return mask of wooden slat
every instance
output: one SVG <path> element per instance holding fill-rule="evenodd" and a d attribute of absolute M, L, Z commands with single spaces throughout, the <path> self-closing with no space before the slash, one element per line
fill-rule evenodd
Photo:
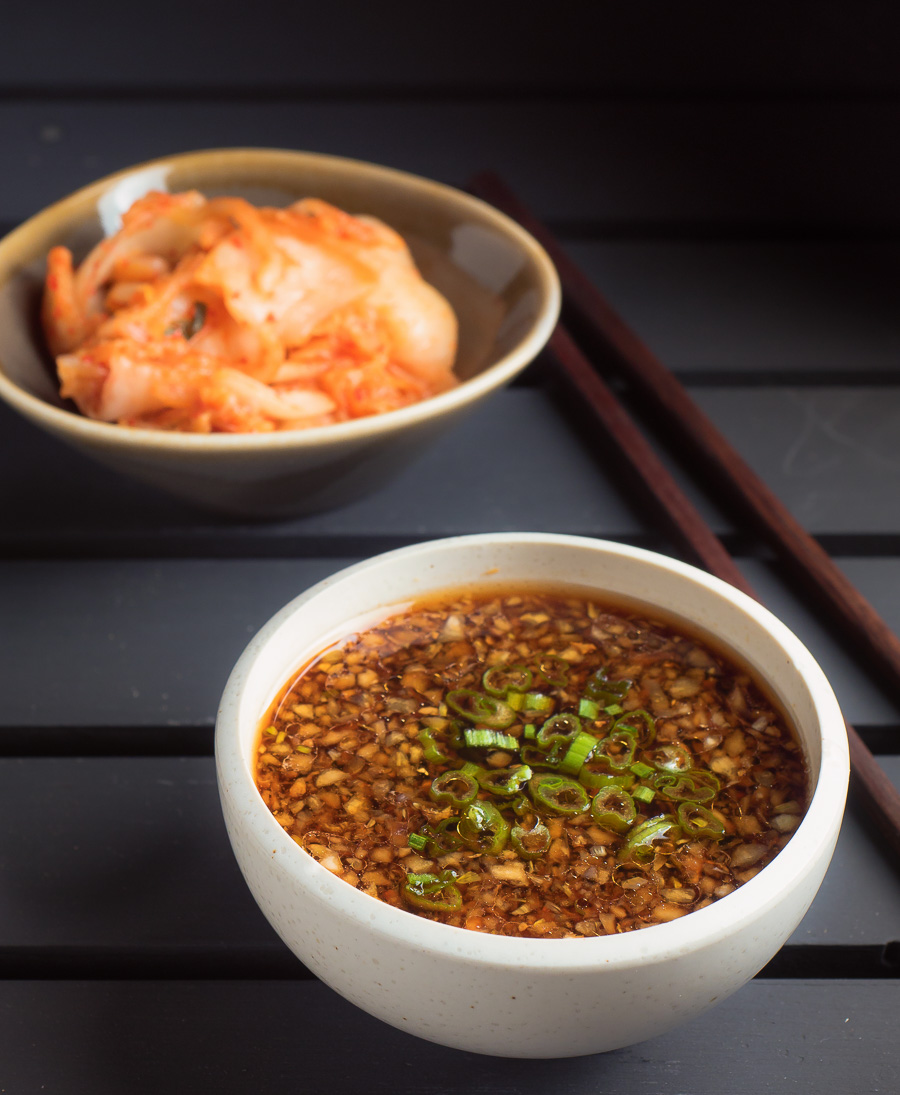
<path fill-rule="evenodd" d="M 120 9 L 110 0 L 93 0 L 90 15 L 59 0 L 47 0 L 39 6 L 13 5 L 8 13 L 0 46 L 0 68 L 5 83 L 29 87 L 69 85 L 95 87 L 227 86 L 249 90 L 280 85 L 327 89 L 363 85 L 413 88 L 521 85 L 620 88 L 784 88 L 897 88 L 891 45 L 898 23 L 884 6 L 858 5 L 851 21 L 835 0 L 779 6 L 766 18 L 754 4 L 732 3 L 726 9 L 710 0 L 696 0 L 679 11 L 653 7 L 651 19 L 643 5 L 586 5 L 576 0 L 561 0 L 537 30 L 534 18 L 501 5 L 485 6 L 474 0 L 458 0 L 451 11 L 423 18 L 422 7 L 409 0 L 395 0 L 388 9 L 353 4 L 289 5 L 264 1 L 255 7 L 253 19 L 210 19 L 206 10 L 170 0 L 157 0 L 152 19 L 144 20 L 123 49 Z"/>
<path fill-rule="evenodd" d="M 674 229 L 682 240 L 707 233 L 750 231 L 767 236 L 774 231 L 896 233 L 900 227 L 900 161 L 885 135 L 898 127 L 900 103 L 886 101 L 600 100 L 506 102 L 490 100 L 443 101 L 229 102 L 81 102 L 67 98 L 0 104 L 0 133 L 5 169 L 0 178 L 0 218 L 8 227 L 75 188 L 109 172 L 149 158 L 200 147 L 255 145 L 307 149 L 355 157 L 410 170 L 459 186 L 487 165 L 502 172 L 540 216 L 578 225 L 590 220 L 596 230 L 639 232 L 645 237 Z"/>
<path fill-rule="evenodd" d="M 50 562 L 7 562 L 0 571 L 0 606 L 5 633 L 16 636 L 0 662 L 0 727 L 211 726 L 227 675 L 252 634 L 279 608 L 316 581 L 352 560 L 313 558 L 295 560 L 202 560 Z M 849 720 L 860 727 L 899 725 L 900 712 L 849 658 L 849 654 L 764 564 L 748 560 L 743 570 L 764 601 L 807 643 L 828 674 Z M 846 571 L 872 599 L 893 626 L 900 627 L 900 558 L 846 560 Z"/>
<path fill-rule="evenodd" d="M 169 500 L 159 493 L 93 465 L 0 407 L 0 456 L 30 452 L 20 474 L 0 484 L 7 521 L 0 530 L 0 546 L 22 544 L 35 549 L 70 538 L 91 540 L 95 549 L 112 551 L 128 537 L 163 541 L 167 536 L 193 539 L 201 552 L 221 553 L 236 536 L 261 546 L 302 538 L 373 542 L 413 540 L 468 531 L 538 527 L 546 530 L 584 532 L 600 530 L 630 537 L 645 531 L 602 461 L 572 430 L 571 415 L 543 392 L 518 389 L 502 392 L 482 406 L 384 488 L 351 505 L 303 520 L 245 526 L 201 513 L 196 507 Z M 89 499 L 103 497 L 103 507 L 90 506 Z"/>
<path fill-rule="evenodd" d="M 654 1040 L 602 1056 L 548 1061 L 520 1061 L 471 1055 L 426 1043 L 363 1015 L 320 983 L 220 982 L 122 982 L 14 982 L 0 985 L 0 1049 L 4 1086 L 14 1092 L 64 1091 L 69 1095 L 157 1095 L 191 1095 L 200 1089 L 230 1095 L 284 1088 L 306 1095 L 325 1089 L 340 1092 L 367 1090 L 383 1095 L 548 1095 L 601 1095 L 614 1090 L 640 1095 L 782 1095 L 786 1092 L 890 1092 L 896 1082 L 896 1018 L 900 1004 L 900 982 L 752 982 L 709 1014 Z M 423 1006 L 428 1006 L 428 990 L 423 988 Z"/>
<path fill-rule="evenodd" d="M 620 469 L 588 428 L 581 431 L 570 402 L 553 398 L 546 390 L 519 388 L 499 393 L 388 484 L 361 501 L 326 514 L 272 524 L 243 525 L 211 516 L 92 464 L 0 406 L 0 458 L 19 470 L 0 485 L 5 521 L 0 528 L 0 551 L 19 554 L 80 552 L 109 554 L 155 543 L 160 551 L 207 554 L 303 550 L 303 541 L 390 543 L 465 532 L 528 528 L 654 541 L 653 525 L 622 489 Z M 900 388 L 696 388 L 696 401 L 811 533 L 849 544 L 876 536 L 900 539 Z M 736 526 L 707 501 L 694 483 L 682 476 L 686 490 L 718 534 L 733 535 Z M 88 500 L 101 497 L 104 505 L 95 509 Z"/>
<path fill-rule="evenodd" d="M 797 375 L 819 383 L 830 374 L 855 377 L 900 375 L 900 321 L 896 306 L 900 246 L 895 243 L 846 244 L 832 243 L 761 244 L 666 242 L 573 242 L 566 248 L 626 322 L 671 369 L 686 377 Z"/>
<path fill-rule="evenodd" d="M 18 959 L 28 970 L 28 947 L 130 955 L 181 954 L 189 965 L 193 948 L 199 956 L 220 951 L 251 969 L 255 956 L 271 948 L 271 961 L 290 969 L 290 960 L 254 903 L 234 863 L 219 808 L 212 758 L 37 758 L 0 760 L 0 841 L 5 882 L 0 892 L 0 955 L 7 947 L 26 948 Z M 847 814 L 834 860 L 819 895 L 790 942 L 799 946 L 881 946 L 900 937 L 900 876 L 888 863 L 853 809 Z M 894 784 L 900 787 L 900 757 L 881 757 L 880 762 Z"/>

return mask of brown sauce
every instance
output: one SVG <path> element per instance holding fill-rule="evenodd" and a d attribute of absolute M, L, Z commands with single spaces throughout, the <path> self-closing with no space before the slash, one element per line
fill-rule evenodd
<path fill-rule="evenodd" d="M 512 936 L 554 938 L 613 934 L 675 919 L 723 897 L 758 873 L 789 840 L 807 805 L 807 780 L 801 751 L 783 715 L 739 664 L 685 630 L 639 609 L 561 590 L 500 588 L 485 592 L 453 591 L 414 605 L 342 641 L 307 664 L 287 686 L 262 725 L 257 759 L 256 784 L 276 819 L 304 850 L 349 884 L 394 906 L 460 927 Z"/>

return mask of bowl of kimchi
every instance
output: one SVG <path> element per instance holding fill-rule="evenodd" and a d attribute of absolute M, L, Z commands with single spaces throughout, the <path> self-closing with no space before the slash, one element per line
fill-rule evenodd
<path fill-rule="evenodd" d="M 545 344 L 559 314 L 560 291 L 554 267 L 535 239 L 495 209 L 451 187 L 385 167 L 314 153 L 259 149 L 225 149 L 182 154 L 136 166 L 102 179 L 39 213 L 0 241 L 0 397 L 40 428 L 114 469 L 206 507 L 246 516 L 285 517 L 339 505 L 372 490 L 479 402 L 523 370 Z"/>

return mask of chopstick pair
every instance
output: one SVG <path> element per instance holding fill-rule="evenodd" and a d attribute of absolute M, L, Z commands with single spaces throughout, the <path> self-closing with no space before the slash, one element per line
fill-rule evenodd
<path fill-rule="evenodd" d="M 642 395 L 685 450 L 697 458 L 740 505 L 753 526 L 841 624 L 847 634 L 893 688 L 900 686 L 900 639 L 736 451 L 690 397 L 682 385 L 626 325 L 544 225 L 518 199 L 496 173 L 480 173 L 469 184 L 470 191 L 519 222 L 542 244 L 556 265 L 563 288 L 564 314 L 572 313 L 594 345 Z M 711 573 L 759 600 L 732 558 L 646 440 L 641 431 L 561 322 L 550 339 L 549 350 L 566 379 L 577 389 L 621 457 L 650 498 L 675 539 L 696 562 Z M 853 789 L 887 844 L 900 859 L 900 796 L 855 729 L 847 722 Z"/>

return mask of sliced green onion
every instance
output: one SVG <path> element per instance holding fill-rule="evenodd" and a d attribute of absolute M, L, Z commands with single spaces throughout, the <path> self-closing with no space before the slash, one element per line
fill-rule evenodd
<path fill-rule="evenodd" d="M 654 845 L 671 838 L 679 831 L 676 819 L 669 815 L 661 815 L 650 819 L 633 828 L 617 855 L 620 863 L 631 859 L 638 863 L 646 863 L 653 859 L 655 852 Z"/>
<path fill-rule="evenodd" d="M 408 874 L 401 890 L 403 896 L 409 904 L 427 911 L 454 911 L 462 906 L 462 896 L 455 883 L 455 874 L 451 871 L 442 871 L 439 875 L 429 874 Z"/>
<path fill-rule="evenodd" d="M 595 701 L 588 699 L 582 698 L 579 703 L 578 714 L 581 718 L 593 721 L 599 719 L 600 709 L 599 704 Z"/>
<path fill-rule="evenodd" d="M 529 784 L 529 788 L 532 799 L 538 809 L 542 807 L 559 814 L 574 816 L 582 813 L 588 808 L 589 802 L 588 796 L 583 786 L 574 780 L 551 773 L 542 773 L 533 777 Z"/>
<path fill-rule="evenodd" d="M 511 707 L 501 700 L 470 689 L 459 689 L 447 693 L 446 703 L 453 710 L 470 721 L 491 729 L 502 730 L 511 725 L 516 715 Z"/>
<path fill-rule="evenodd" d="M 410 847 L 417 851 L 422 851 L 426 849 L 428 842 L 428 838 L 426 835 L 418 833 L 411 833 L 408 838 L 408 843 Z"/>
<path fill-rule="evenodd" d="M 460 808 L 475 800 L 479 790 L 478 773 L 482 770 L 474 765 L 465 765 L 463 769 L 445 771 L 433 779 L 428 793 L 432 800 L 440 805 L 447 804 Z"/>
<path fill-rule="evenodd" d="M 569 713 L 564 713 L 547 718 L 536 734 L 536 743 L 539 748 L 548 749 L 557 743 L 567 745 L 573 743 L 581 731 L 581 722 L 577 715 Z"/>
<path fill-rule="evenodd" d="M 445 750 L 443 743 L 436 740 L 435 733 L 432 729 L 426 729 L 419 732 L 418 739 L 423 748 L 425 758 L 429 763 L 437 765 L 450 763 L 453 758 L 451 753 Z"/>
<path fill-rule="evenodd" d="M 712 798 L 721 790 L 721 784 L 718 778 L 709 770 L 695 768 L 690 770 L 688 774 L 697 786 L 707 788 L 712 791 Z M 701 801 L 706 801 L 709 796 L 705 796 Z"/>
<path fill-rule="evenodd" d="M 436 858 L 459 849 L 463 844 L 458 832 L 459 816 L 452 816 L 442 820 L 436 824 L 425 825 L 422 829 L 422 835 L 426 837 L 428 842 L 428 854 Z"/>
<path fill-rule="evenodd" d="M 529 692 L 524 694 L 524 705 L 523 709 L 527 711 L 546 712 L 551 712 L 554 706 L 554 701 L 552 697 L 539 692 Z"/>
<path fill-rule="evenodd" d="M 637 813 L 632 796 L 619 787 L 611 786 L 598 792 L 591 804 L 591 816 L 600 827 L 616 833 L 623 833 L 631 827 L 636 819 Z"/>
<path fill-rule="evenodd" d="M 532 683 L 532 672 L 524 665 L 518 664 L 511 666 L 499 665 L 491 667 L 484 672 L 482 679 L 482 688 L 492 696 L 503 698 L 508 692 L 521 693 L 527 692 Z"/>
<path fill-rule="evenodd" d="M 466 729 L 464 733 L 465 745 L 471 748 L 492 748 L 508 750 L 516 750 L 519 744 L 518 739 L 513 736 L 494 729 L 477 728 L 473 729 Z"/>
<path fill-rule="evenodd" d="M 660 772 L 654 777 L 653 786 L 663 797 L 675 802 L 686 802 L 701 803 L 709 801 L 715 797 L 716 789 L 702 780 L 695 778 L 696 770 L 692 769 L 684 773 Z"/>
<path fill-rule="evenodd" d="M 571 744 L 559 765 L 559 770 L 564 773 L 576 776 L 592 754 L 599 741 L 595 736 L 585 732 L 579 732 Z"/>
<path fill-rule="evenodd" d="M 637 761 L 630 766 L 630 770 L 640 779 L 644 779 L 654 774 L 654 769 L 640 761 Z"/>
<path fill-rule="evenodd" d="M 643 784 L 640 784 L 632 790 L 632 794 L 633 798 L 645 804 L 651 804 L 655 796 L 655 791 L 651 788 Z"/>
<path fill-rule="evenodd" d="M 629 680 L 609 681 L 605 668 L 601 668 L 593 673 L 586 683 L 584 690 L 586 697 L 602 704 L 609 704 L 614 703 L 624 698 L 631 684 Z"/>
<path fill-rule="evenodd" d="M 570 665 L 560 656 L 546 654 L 541 656 L 538 662 L 538 672 L 548 684 L 562 688 L 568 684 Z"/>
<path fill-rule="evenodd" d="M 652 743 L 656 734 L 656 725 L 655 720 L 645 709 L 636 709 L 627 712 L 620 716 L 613 725 L 612 730 L 629 730 L 637 735 L 641 735 L 643 730 L 643 744 L 648 745 Z"/>
<path fill-rule="evenodd" d="M 693 767 L 693 758 L 688 749 L 682 744 L 676 742 L 659 745 L 651 758 L 657 769 L 663 771 L 681 773 Z"/>
<path fill-rule="evenodd" d="M 613 786 L 628 790 L 635 785 L 635 777 L 631 774 L 623 774 L 619 775 L 610 773 L 592 771 L 583 768 L 579 774 L 579 782 L 589 790 L 598 790 Z"/>
<path fill-rule="evenodd" d="M 616 703 L 605 706 L 603 709 L 606 714 L 611 715 L 617 715 L 622 713 L 623 709 L 620 704 Z"/>
<path fill-rule="evenodd" d="M 505 847 L 510 830 L 510 824 L 495 806 L 486 801 L 475 801 L 466 808 L 459 822 L 458 829 L 460 838 L 469 848 L 487 855 L 497 855 Z"/>
<path fill-rule="evenodd" d="M 634 734 L 625 730 L 614 730 L 599 742 L 593 754 L 593 759 L 609 765 L 614 771 L 622 771 L 629 768 L 633 762 L 637 744 Z"/>
<path fill-rule="evenodd" d="M 536 737 L 536 729 L 534 724 L 525 724 L 523 735 L 525 740 L 534 741 Z"/>
<path fill-rule="evenodd" d="M 277 736 L 278 732 L 277 727 L 273 726 L 268 726 L 264 731 L 264 733 L 273 736 Z"/>
<path fill-rule="evenodd" d="M 489 771 L 481 769 L 477 777 L 479 784 L 484 791 L 503 797 L 512 797 L 518 794 L 533 775 L 532 769 L 525 763 L 508 768 Z"/>
<path fill-rule="evenodd" d="M 701 837 L 717 841 L 725 836 L 725 827 L 721 820 L 710 809 L 695 803 L 682 803 L 677 810 L 678 821 L 687 837 Z"/>
<path fill-rule="evenodd" d="M 546 852 L 550 848 L 551 838 L 549 829 L 539 818 L 535 818 L 532 828 L 528 829 L 517 823 L 512 828 L 510 836 L 511 845 L 520 857 L 527 859 L 536 859 Z"/>
<path fill-rule="evenodd" d="M 522 817 L 528 814 L 534 814 L 534 809 L 531 800 L 524 794 L 519 794 L 510 804 L 517 817 Z"/>
<path fill-rule="evenodd" d="M 529 765 L 533 768 L 544 768 L 557 769 L 564 755 L 565 747 L 557 744 L 552 747 L 549 751 L 532 746 L 524 746 L 520 748 L 519 755 L 522 762 Z"/>
<path fill-rule="evenodd" d="M 522 693 L 514 692 L 509 692 L 506 696 L 505 701 L 509 707 L 515 711 L 520 711 L 524 708 L 525 702 L 525 697 Z"/>

